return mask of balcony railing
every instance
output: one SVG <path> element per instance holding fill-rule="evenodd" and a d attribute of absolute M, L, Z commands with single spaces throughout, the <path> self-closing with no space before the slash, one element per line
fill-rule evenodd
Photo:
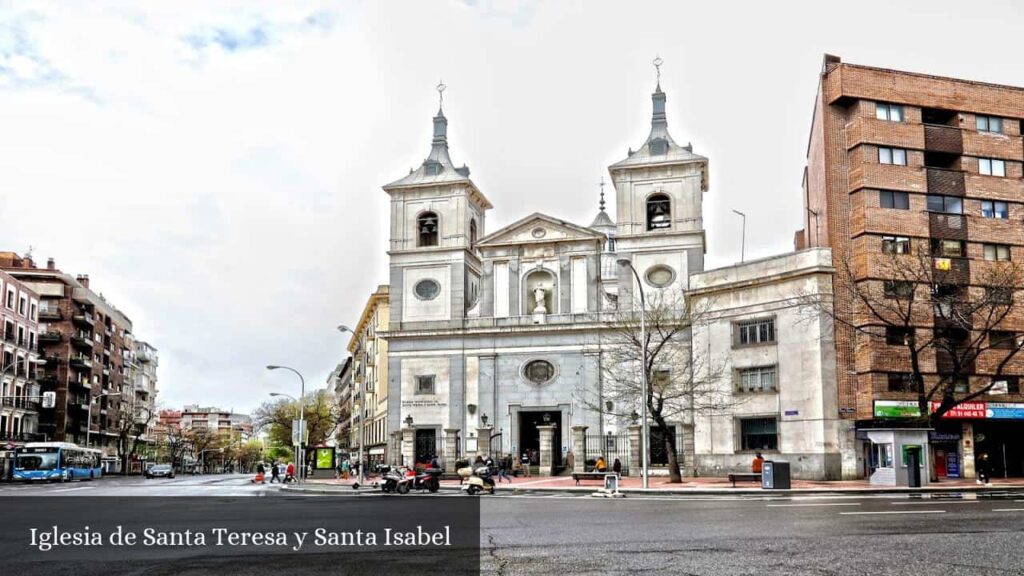
<path fill-rule="evenodd" d="M 92 369 L 92 361 L 88 357 L 81 355 L 75 355 L 70 358 L 69 362 L 72 367 L 82 369 Z"/>
<path fill-rule="evenodd" d="M 39 404 L 38 400 L 28 397 L 19 397 L 15 398 L 2 398 L 2 405 L 7 408 L 17 408 L 27 410 L 36 410 Z"/>
<path fill-rule="evenodd" d="M 941 194 L 945 195 L 962 196 L 966 194 L 965 177 L 962 171 L 928 167 L 930 168 L 926 168 L 927 188 L 927 192 L 931 194 Z"/>
<path fill-rule="evenodd" d="M 78 334 L 71 336 L 70 340 L 73 346 L 78 348 L 91 349 L 93 348 L 92 338 L 82 334 Z"/>
<path fill-rule="evenodd" d="M 16 433 L 0 432 L 0 442 L 29 442 L 42 441 L 45 439 L 45 435 L 40 433 Z"/>
<path fill-rule="evenodd" d="M 40 344 L 49 344 L 61 342 L 62 335 L 59 331 L 52 331 L 43 332 L 38 335 L 38 340 Z"/>
<path fill-rule="evenodd" d="M 73 315 L 73 321 L 77 323 L 92 326 L 94 322 L 93 316 L 89 313 L 84 312 L 80 312 Z"/>
<path fill-rule="evenodd" d="M 63 318 L 63 314 L 59 308 L 39 308 L 38 315 L 41 320 L 59 320 Z"/>
<path fill-rule="evenodd" d="M 963 142 L 962 133 L 959 128 L 943 125 L 929 124 L 925 124 L 924 128 L 925 144 L 925 149 L 928 151 L 940 152 L 959 155 L 963 153 Z"/>

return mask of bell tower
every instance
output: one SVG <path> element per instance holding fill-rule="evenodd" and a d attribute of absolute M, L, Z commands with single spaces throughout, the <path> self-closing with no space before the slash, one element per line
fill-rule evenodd
<path fill-rule="evenodd" d="M 430 153 L 417 169 L 410 170 L 408 175 L 382 187 L 391 197 L 389 254 L 390 262 L 390 316 L 392 324 L 431 321 L 458 321 L 474 303 L 479 287 L 481 264 L 474 250 L 475 241 L 484 234 L 486 212 L 493 206 L 471 180 L 468 166 L 456 167 L 450 158 L 447 135 L 448 122 L 443 112 L 444 83 L 437 86 L 441 104 L 434 119 Z"/>
<path fill-rule="evenodd" d="M 648 288 L 687 288 L 689 273 L 704 270 L 705 238 L 702 215 L 702 194 L 708 190 L 708 159 L 693 152 L 692 145 L 681 146 L 669 135 L 666 108 L 667 97 L 660 84 L 661 58 L 656 58 L 657 82 L 652 97 L 652 115 L 650 133 L 638 150 L 630 149 L 626 158 L 610 166 L 609 171 L 616 191 L 616 243 L 618 252 L 631 258 L 634 266 Z"/>

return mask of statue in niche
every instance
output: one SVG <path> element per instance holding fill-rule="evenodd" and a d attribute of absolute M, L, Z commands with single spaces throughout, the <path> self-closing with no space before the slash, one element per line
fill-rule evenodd
<path fill-rule="evenodd" d="M 534 290 L 534 296 L 536 305 L 533 311 L 535 313 L 546 313 L 547 311 L 545 304 L 545 300 L 546 292 L 544 288 L 538 286 Z"/>

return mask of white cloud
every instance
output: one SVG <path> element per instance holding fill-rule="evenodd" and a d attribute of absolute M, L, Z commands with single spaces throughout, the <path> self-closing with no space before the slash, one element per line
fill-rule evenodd
<path fill-rule="evenodd" d="M 890 5 L 890 13 L 917 23 L 899 36 L 866 37 L 864 30 L 879 29 L 872 10 L 831 10 L 812 2 L 786 16 L 774 5 L 747 3 L 744 8 L 688 3 L 531 3 L 236 2 L 151 2 L 34 3 L 31 13 L 0 9 L 0 248 L 22 250 L 30 244 L 70 272 L 89 272 L 93 284 L 134 320 L 138 336 L 161 348 L 161 399 L 175 405 L 195 401 L 249 409 L 270 391 L 293 383 L 261 369 L 267 363 L 292 364 L 318 385 L 344 351 L 334 325 L 355 320 L 368 293 L 386 278 L 387 198 L 379 186 L 404 174 L 427 154 L 437 80 L 444 78 L 453 157 L 473 168 L 473 177 L 496 206 L 487 225 L 492 231 L 535 210 L 587 224 L 596 210 L 597 183 L 608 165 L 642 142 L 649 122 L 653 55 L 661 54 L 671 132 L 711 159 L 712 185 L 706 204 L 710 265 L 732 262 L 739 254 L 737 208 L 748 212 L 748 256 L 786 251 L 801 220 L 800 174 L 821 52 L 834 50 L 847 60 L 1021 85 L 1011 33 L 988 36 L 982 27 L 959 27 L 959 42 L 935 46 L 928 30 L 944 29 L 957 4 L 937 4 L 929 14 Z M 1020 29 L 1020 7 L 1005 3 L 1001 26 Z M 825 28 L 843 16 L 847 26 Z"/>

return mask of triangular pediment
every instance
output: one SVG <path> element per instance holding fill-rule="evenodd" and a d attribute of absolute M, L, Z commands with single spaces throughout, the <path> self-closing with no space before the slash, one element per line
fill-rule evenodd
<path fill-rule="evenodd" d="M 586 241 L 604 241 L 604 235 L 594 230 L 539 213 L 534 213 L 480 239 L 476 245 L 480 247 L 516 244 L 563 242 Z"/>

